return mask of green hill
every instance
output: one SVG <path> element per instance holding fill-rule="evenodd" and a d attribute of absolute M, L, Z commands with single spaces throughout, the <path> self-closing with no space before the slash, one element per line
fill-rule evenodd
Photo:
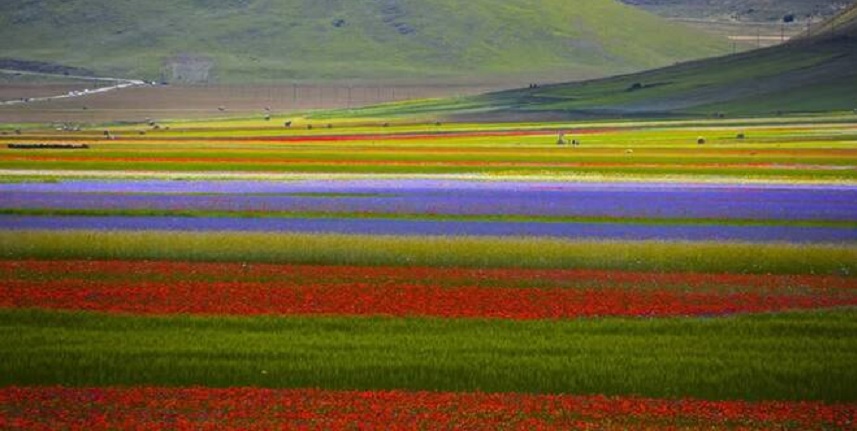
<path fill-rule="evenodd" d="M 620 0 L 624 3 L 637 6 L 660 15 L 673 18 L 683 18 L 728 20 L 762 22 L 769 21 L 781 21 L 785 15 L 793 15 L 795 20 L 802 21 L 812 15 L 816 20 L 832 17 L 849 5 L 855 0 L 706 0 Z"/>
<path fill-rule="evenodd" d="M 452 100 L 419 101 L 405 104 L 369 108 L 352 113 L 361 116 L 377 116 L 400 115 L 470 119 L 518 120 L 529 119 L 568 119 L 584 117 L 653 116 L 761 115 L 839 111 L 857 109 L 857 4 L 830 21 L 815 35 L 798 39 L 784 45 L 733 55 L 685 63 L 655 70 L 603 79 L 508 91 Z"/>
<path fill-rule="evenodd" d="M 180 82 L 244 82 L 361 80 L 509 82 L 562 81 L 635 71 L 728 52 L 728 42 L 706 35 L 612 0 L 258 0 L 11 0 L 0 2 L 0 58 L 48 62 L 90 70 L 100 75 Z"/>
<path fill-rule="evenodd" d="M 817 31 L 816 38 L 833 38 L 843 36 L 857 37 L 857 4 L 846 9 L 836 16 L 828 20 Z"/>

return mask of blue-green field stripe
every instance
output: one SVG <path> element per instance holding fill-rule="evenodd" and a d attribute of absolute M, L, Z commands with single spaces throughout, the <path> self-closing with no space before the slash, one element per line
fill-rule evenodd
<path fill-rule="evenodd" d="M 593 223 L 638 225 L 745 226 L 837 227 L 857 229 L 857 221 L 839 220 L 796 220 L 750 219 L 674 218 L 612 217 L 509 215 L 505 214 L 489 215 L 440 214 L 352 212 L 305 212 L 283 211 L 240 211 L 194 210 L 128 209 L 68 209 L 46 208 L 0 208 L 0 215 L 27 216 L 55 216 L 112 217 L 118 216 L 139 217 L 225 218 L 315 218 L 407 220 L 456 221 L 488 222 L 497 221 L 508 222 L 567 223 Z"/>

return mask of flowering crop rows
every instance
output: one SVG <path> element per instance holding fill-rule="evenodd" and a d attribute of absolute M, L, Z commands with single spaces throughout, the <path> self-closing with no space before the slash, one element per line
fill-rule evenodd
<path fill-rule="evenodd" d="M 369 315 L 497 318 L 514 319 L 553 319 L 606 316 L 701 316 L 823 308 L 857 305 L 857 282 L 851 278 L 809 277 L 791 279 L 784 277 L 734 277 L 732 288 L 704 289 L 690 287 L 706 279 L 710 286 L 723 285 L 730 277 L 675 274 L 671 276 L 601 272 L 580 273 L 556 271 L 538 287 L 518 287 L 490 271 L 479 274 L 479 286 L 468 283 L 467 271 L 422 269 L 404 277 L 403 270 L 386 268 L 274 267 L 260 271 L 281 275 L 265 281 L 238 281 L 190 280 L 202 276 L 199 270 L 167 265 L 158 266 L 156 274 L 164 271 L 170 274 L 170 280 L 135 280 L 99 281 L 97 272 L 87 274 L 86 279 L 71 279 L 74 268 L 61 276 L 57 269 L 69 266 L 62 263 L 54 267 L 40 263 L 42 274 L 52 273 L 61 277 L 55 281 L 14 280 L 14 274 L 7 274 L 0 288 L 0 307 L 81 310 L 146 314 L 313 315 Z M 133 274 L 145 273 L 148 265 L 132 265 L 112 262 L 85 265 L 88 270 L 117 266 Z M 226 274 L 247 274 L 248 270 L 233 264 L 207 269 Z M 418 271 L 424 282 L 416 282 L 414 277 Z M 529 270 L 529 276 L 543 275 Z"/>
<path fill-rule="evenodd" d="M 587 269 L 467 268 L 356 266 L 328 266 L 231 263 L 159 261 L 121 261 L 67 260 L 57 261 L 29 260 L 23 261 L 1 260 L 0 272 L 5 280 L 24 280 L 41 277 L 79 279 L 137 281 L 145 280 L 170 281 L 188 280 L 311 283 L 348 283 L 358 280 L 377 285 L 408 283 L 416 285 L 438 285 L 448 287 L 474 286 L 543 287 L 582 287 L 603 285 L 634 288 L 656 287 L 674 290 L 721 291 L 751 290 L 764 293 L 828 291 L 854 289 L 857 282 L 853 277 L 825 276 L 802 274 L 783 275 L 767 274 L 753 274 L 610 271 Z"/>
<path fill-rule="evenodd" d="M 558 237 L 615 240 L 666 240 L 841 243 L 857 241 L 857 229 L 853 226 L 765 225 L 765 221 L 832 222 L 853 222 L 857 217 L 857 188 L 840 186 L 699 186 L 620 184 L 480 183 L 457 181 L 413 180 L 383 181 L 307 181 L 283 184 L 267 183 L 226 184 L 206 182 L 196 183 L 134 182 L 115 183 L 91 182 L 48 184 L 0 184 L 0 207 L 8 209 L 72 210 L 164 210 L 163 217 L 109 216 L 0 216 L 0 225 L 3 229 L 238 231 L 308 232 L 383 235 Z M 466 216 L 611 217 L 612 223 L 571 221 L 436 220 L 368 218 L 374 215 L 445 216 Z M 305 212 L 327 214 L 324 218 L 290 216 L 282 218 L 205 217 L 205 213 L 189 217 L 168 217 L 170 211 L 240 211 L 263 215 L 277 210 L 298 215 Z M 717 222 L 757 221 L 755 225 L 692 224 L 670 223 L 671 218 Z M 645 223 L 620 222 L 628 218 L 656 218 Z"/>
<path fill-rule="evenodd" d="M 848 144 L 850 128 L 847 124 L 812 125 L 804 128 L 753 127 L 753 139 L 736 139 L 735 123 L 711 124 L 704 128 L 678 127 L 663 129 L 668 124 L 609 127 L 564 127 L 560 125 L 461 125 L 437 127 L 409 126 L 394 129 L 366 126 L 338 128 L 334 131 L 278 128 L 269 123 L 245 127 L 206 124 L 165 130 L 139 130 L 134 125 L 113 130 L 115 140 L 106 143 L 99 135 L 88 133 L 15 136 L 16 141 L 49 141 L 55 139 L 89 142 L 97 140 L 98 152 L 0 152 L 0 169 L 64 169 L 179 172 L 188 171 L 206 172 L 229 171 L 233 172 L 400 173 L 405 174 L 474 173 L 539 175 L 545 173 L 583 173 L 644 177 L 653 181 L 665 175 L 698 176 L 721 176 L 740 181 L 746 177 L 807 180 L 853 180 L 857 172 L 852 168 L 857 154 Z M 582 147 L 557 146 L 557 134 L 563 131 L 586 142 Z M 709 135 L 713 146 L 696 146 L 699 134 Z"/>
<path fill-rule="evenodd" d="M 670 218 L 742 220 L 825 220 L 854 221 L 857 217 L 857 188 L 851 186 L 721 185 L 666 184 L 495 182 L 420 180 L 301 181 L 281 183 L 259 182 L 206 182 L 126 181 L 120 182 L 72 181 L 53 184 L 0 184 L 0 208 L 113 209 L 213 210 L 234 211 L 279 211 L 325 213 L 377 213 L 455 215 L 522 215 L 629 218 Z"/>
<path fill-rule="evenodd" d="M 58 216 L 0 216 L 0 228 L 8 230 L 99 230 L 122 231 L 202 231 L 325 233 L 332 234 L 422 236 L 546 237 L 577 239 L 621 240 L 726 241 L 813 243 L 852 243 L 857 241 L 857 228 L 824 226 L 749 226 L 661 225 L 608 223 L 588 223 L 468 221 L 401 220 L 337 218 L 263 218 L 203 217 Z"/>
<path fill-rule="evenodd" d="M 781 120 L 748 122 L 742 131 L 723 121 L 702 126 L 666 122 L 567 127 L 552 125 L 351 126 L 309 130 L 259 124 L 208 123 L 142 131 L 130 125 L 103 131 L 22 133 L 14 140 L 48 142 L 55 138 L 90 143 L 86 152 L 0 149 L 0 291 L 0 429 L 616 429 L 857 430 L 857 319 L 857 248 L 857 195 L 853 125 L 839 118 L 830 123 L 782 127 Z M 556 146 L 561 129 L 585 144 Z M 128 174 L 176 180 L 116 179 Z M 248 181 L 278 174 L 286 181 Z M 107 180 L 68 179 L 96 175 Z"/>
<path fill-rule="evenodd" d="M 606 430 L 642 429 L 659 430 L 727 428 L 749 430 L 792 429 L 796 430 L 853 429 L 857 423 L 857 406 L 811 402 L 781 402 L 705 401 L 689 399 L 667 400 L 625 397 L 506 394 L 370 391 L 281 390 L 241 388 L 222 389 L 137 387 L 133 388 L 67 388 L 57 387 L 29 388 L 9 387 L 0 389 L 0 429 L 52 430 L 59 428 L 77 430 L 138 429 L 216 430 L 227 429 L 258 430 L 281 429 L 352 429 L 429 430 L 466 429 L 482 430 L 507 429 L 526 430 L 555 429 Z"/>
<path fill-rule="evenodd" d="M 0 306 L 27 308 L 33 307 L 147 314 L 165 314 L 176 313 L 249 315 L 264 314 L 316 314 L 463 317 L 520 319 L 547 319 L 606 316 L 675 316 L 692 315 L 705 316 L 743 313 L 825 308 L 857 305 L 857 296 L 841 298 L 815 295 L 781 296 L 740 293 L 726 295 L 659 291 L 638 292 L 619 289 L 528 289 L 462 288 L 454 289 L 408 286 L 377 287 L 359 283 L 348 286 L 318 286 L 293 287 L 267 283 L 262 285 L 245 283 L 147 283 L 139 285 L 127 283 L 120 287 L 90 283 L 65 282 L 56 283 L 32 282 L 5 282 L 1 292 L 4 296 Z"/>

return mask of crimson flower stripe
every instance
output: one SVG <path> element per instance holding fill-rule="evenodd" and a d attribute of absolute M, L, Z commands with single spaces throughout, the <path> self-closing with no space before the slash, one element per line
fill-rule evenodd
<path fill-rule="evenodd" d="M 333 391 L 316 389 L 204 388 L 140 387 L 124 388 L 0 387 L 0 429 L 65 430 L 219 429 L 389 429 L 394 430 L 417 429 L 593 429 L 740 429 L 744 430 L 785 429 L 817 430 L 828 429 L 857 429 L 857 403 L 829 404 L 811 401 L 789 402 L 710 401 L 691 399 L 653 399 L 630 396 L 572 395 L 549 395 L 506 393 L 452 393 L 385 391 Z"/>
<path fill-rule="evenodd" d="M 806 289 L 823 290 L 857 290 L 857 278 L 821 275 L 728 274 L 639 272 L 614 270 L 569 269 L 479 268 L 443 268 L 421 267 L 292 265 L 235 262 L 225 263 L 161 261 L 21 260 L 0 260 L 0 274 L 7 280 L 14 279 L 18 273 L 55 274 L 49 278 L 76 276 L 116 276 L 156 277 L 165 276 L 186 279 L 190 277 L 208 277 L 221 280 L 287 279 L 321 281 L 361 281 L 379 284 L 429 281 L 434 284 L 473 285 L 483 282 L 499 286 L 515 286 L 535 282 L 545 284 L 558 283 L 592 283 L 616 285 L 631 285 L 678 286 L 692 288 L 727 286 L 758 290 Z"/>
<path fill-rule="evenodd" d="M 683 316 L 716 315 L 857 306 L 857 295 L 840 293 L 827 295 L 781 294 L 747 292 L 729 293 L 681 291 L 660 289 L 592 288 L 577 289 L 555 288 L 446 287 L 431 285 L 393 284 L 379 285 L 369 282 L 355 282 L 343 284 L 299 283 L 207 282 L 189 281 L 110 283 L 81 280 L 54 281 L 6 281 L 0 286 L 0 306 L 10 308 L 38 308 L 143 314 L 260 315 L 341 315 L 362 316 L 375 315 L 459 318 L 550 319 L 609 316 Z"/>

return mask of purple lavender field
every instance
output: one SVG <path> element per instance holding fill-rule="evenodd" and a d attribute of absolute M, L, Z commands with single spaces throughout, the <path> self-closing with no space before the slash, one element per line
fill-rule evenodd
<path fill-rule="evenodd" d="M 78 181 L 47 183 L 0 184 L 0 209 L 8 212 L 0 217 L 0 229 L 95 230 L 238 231 L 303 232 L 386 235 L 559 237 L 579 239 L 783 242 L 806 243 L 857 243 L 857 188 L 848 186 L 622 183 L 489 182 L 411 179 L 407 180 L 317 180 L 286 182 Z M 572 220 L 502 220 L 502 216 L 529 217 L 568 217 Z M 462 220 L 443 216 L 493 216 L 501 220 Z M 92 214 L 54 214 L 50 211 L 96 211 Z M 159 211 L 156 215 L 136 216 L 133 211 Z M 13 210 L 28 210 L 32 213 L 16 214 Z M 266 217 L 247 217 L 252 212 Z"/>
<path fill-rule="evenodd" d="M 54 184 L 0 184 L 0 209 L 146 209 L 214 211 L 263 211 L 329 213 L 435 214 L 440 215 L 499 215 L 734 220 L 792 220 L 857 221 L 857 186 L 772 185 L 718 185 L 714 184 L 495 182 L 425 180 L 387 180 L 317 181 L 278 182 L 90 181 L 70 181 Z"/>

